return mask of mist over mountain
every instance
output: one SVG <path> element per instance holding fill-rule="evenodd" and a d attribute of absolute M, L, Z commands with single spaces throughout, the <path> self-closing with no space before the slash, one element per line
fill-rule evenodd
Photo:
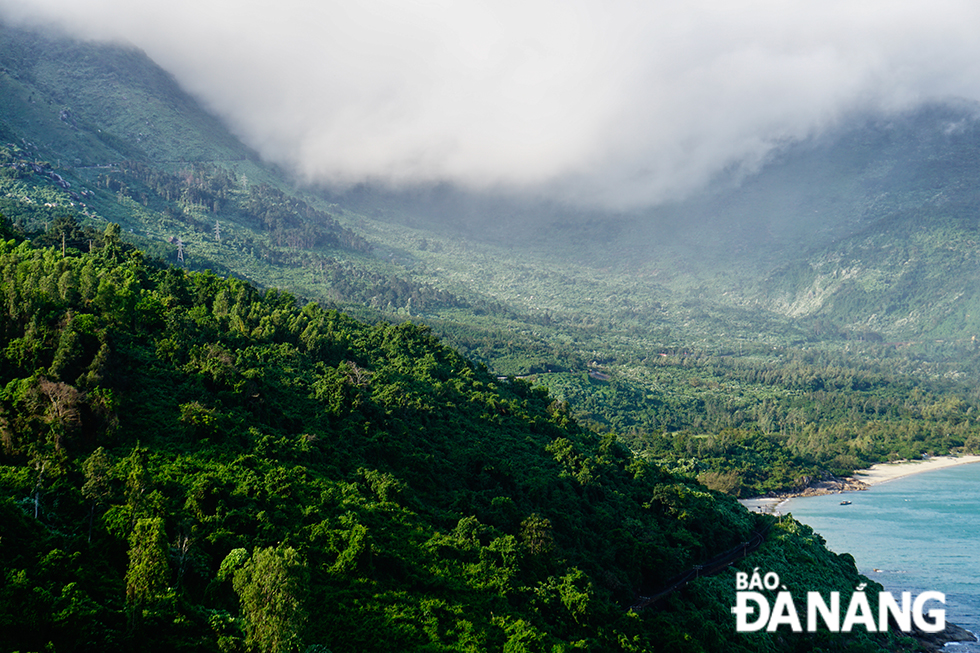
<path fill-rule="evenodd" d="M 651 252 L 694 243 L 712 252 L 715 260 L 762 256 L 772 261 L 799 257 L 865 229 L 895 212 L 913 208 L 973 204 L 978 200 L 971 181 L 978 172 L 976 160 L 980 122 L 980 103 L 964 100 L 927 102 L 886 116 L 868 114 L 804 140 L 785 143 L 770 153 L 766 164 L 750 175 L 731 172 L 682 199 L 630 210 L 607 211 L 512 193 L 477 193 L 449 184 L 418 186 L 398 192 L 365 184 L 331 196 L 380 218 L 534 248 L 554 246 L 586 224 L 602 225 L 601 232 L 589 236 L 596 251 L 620 258 L 634 250 Z"/>
<path fill-rule="evenodd" d="M 584 650 L 607 651 L 920 650 L 895 633 L 733 633 L 735 570 L 773 570 L 792 588 L 848 592 L 864 585 L 852 558 L 826 551 L 820 536 L 791 519 L 750 515 L 733 497 L 805 490 L 885 459 L 980 452 L 980 350 L 979 200 L 980 134 L 975 101 L 916 102 L 887 112 L 863 111 L 804 138 L 782 139 L 760 159 L 715 170 L 713 184 L 654 204 L 601 204 L 583 176 L 579 195 L 532 183 L 477 187 L 443 173 L 398 186 L 381 173 L 343 187 L 267 164 L 226 127 L 242 123 L 187 94 L 187 77 L 164 71 L 139 49 L 1 25 L 0 35 L 0 260 L 4 343 L 0 358 L 0 509 L 7 524 L 0 551 L 0 648 L 15 650 L 325 650 Z M 274 642 L 261 632 L 263 567 L 291 608 L 277 615 Z M 638 596 L 661 599 L 644 614 L 629 610 Z"/>
<path fill-rule="evenodd" d="M 421 310 L 420 287 L 433 297 L 449 289 L 457 299 L 438 299 L 439 307 L 483 300 L 489 295 L 519 311 L 565 313 L 577 303 L 562 289 L 522 293 L 523 281 L 504 292 L 486 282 L 504 264 L 491 252 L 482 267 L 439 273 L 448 261 L 412 246 L 434 236 L 501 247 L 524 264 L 540 265 L 545 278 L 556 263 L 616 271 L 630 278 L 627 303 L 671 307 L 690 301 L 699 309 L 751 311 L 762 320 L 829 319 L 843 332 L 874 332 L 893 342 L 928 335 L 971 337 L 980 326 L 972 312 L 950 319 L 978 276 L 970 243 L 975 240 L 977 156 L 977 102 L 965 99 L 924 102 L 885 114 L 865 111 L 805 139 L 781 141 L 752 173 L 738 166 L 715 174 L 713 184 L 656 205 L 614 209 L 578 203 L 574 196 L 550 196 L 537 189 L 503 185 L 481 191 L 458 181 L 431 181 L 394 188 L 381 177 L 341 189 L 321 180 L 302 187 L 321 196 L 302 209 L 321 222 L 307 227 L 294 213 L 238 212 L 226 193 L 261 181 L 295 191 L 295 183 L 260 165 L 259 155 L 235 139 L 224 124 L 182 91 L 180 80 L 157 68 L 139 50 L 46 37 L 8 30 L 2 58 L 5 68 L 4 124 L 36 147 L 32 157 L 75 168 L 58 173 L 95 188 L 108 185 L 146 205 L 153 196 L 166 216 L 136 218 L 120 206 L 118 193 L 105 198 L 97 211 L 148 239 L 144 246 L 161 253 L 172 250 L 177 232 L 193 247 L 199 263 L 220 270 L 243 270 L 257 284 L 279 284 L 282 278 L 273 268 L 288 260 L 297 275 L 288 282 L 312 298 L 362 302 L 411 313 L 408 297 L 415 295 L 414 311 Z M 372 246 L 395 266 L 384 273 L 398 278 L 398 301 L 368 284 L 355 289 L 334 258 L 336 252 L 297 253 L 291 246 L 344 241 L 360 252 Z M 129 159 L 164 168 L 164 177 L 130 168 L 126 179 L 104 180 L 97 167 Z M 239 235 L 234 248 L 217 247 L 212 234 L 216 220 L 251 230 L 260 225 L 265 234 Z M 357 218 L 342 231 L 334 221 L 346 211 L 410 230 L 400 235 Z M 597 287 L 582 296 L 618 296 L 624 291 L 597 277 Z M 225 166 L 228 172 L 181 170 L 181 160 Z M 190 206 L 207 210 L 192 219 L 194 237 L 183 227 Z M 471 266 L 473 256 L 465 253 L 457 260 Z M 656 329 L 660 316 L 641 328 Z M 198 186 L 179 191 L 170 184 Z"/>
<path fill-rule="evenodd" d="M 79 38 L 128 43 L 143 50 L 265 157 L 287 167 L 307 181 L 329 184 L 339 190 L 361 182 L 396 188 L 451 182 L 468 190 L 518 192 L 553 201 L 606 210 L 633 209 L 682 198 L 718 178 L 738 178 L 757 170 L 785 145 L 822 134 L 861 115 L 905 110 L 933 98 L 977 98 L 980 91 L 980 47 L 972 30 L 980 15 L 975 3 L 950 0 L 935 3 L 895 2 L 801 4 L 746 0 L 719 5 L 705 0 L 678 4 L 513 2 L 460 6 L 382 1 L 362 4 L 292 2 L 276 3 L 183 0 L 164 4 L 117 1 L 2 0 L 0 16 L 24 24 L 58 27 Z"/>

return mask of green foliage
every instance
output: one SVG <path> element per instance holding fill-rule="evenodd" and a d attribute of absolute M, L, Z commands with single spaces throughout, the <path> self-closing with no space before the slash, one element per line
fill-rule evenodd
<path fill-rule="evenodd" d="M 657 587 L 685 568 L 746 540 L 765 518 L 747 513 L 735 501 L 634 458 L 613 436 L 600 437 L 582 428 L 546 392 L 522 380 L 501 380 L 440 343 L 429 328 L 408 323 L 367 325 L 278 291 L 261 292 L 239 280 L 152 265 L 140 256 L 119 256 L 105 248 L 90 254 L 6 242 L 0 246 L 0 326 L 9 344 L 0 359 L 4 444 L 0 473 L 6 530 L 0 542 L 3 606 L 29 602 L 30 610 L 2 611 L 5 649 L 76 648 L 170 650 L 299 650 L 312 645 L 335 651 L 447 650 L 629 650 L 670 646 L 673 630 L 662 630 L 656 616 L 632 617 L 625 609 L 641 587 Z M 728 634 L 728 650 L 746 650 L 714 597 L 703 595 L 688 608 Z M 841 573 L 833 553 L 818 550 L 812 568 L 850 583 L 854 566 Z"/>
<path fill-rule="evenodd" d="M 262 652 L 277 653 L 294 650 L 301 650 L 302 634 L 307 618 L 303 608 L 303 599 L 309 579 L 307 569 L 298 552 L 291 547 L 254 549 L 252 556 L 234 572 L 233 583 L 240 600 L 247 634 L 246 643 Z"/>
<path fill-rule="evenodd" d="M 584 424 L 600 432 L 614 432 L 631 448 L 729 491 L 744 494 L 791 488 L 825 473 L 841 473 L 892 457 L 977 449 L 970 411 L 977 408 L 972 392 L 936 380 L 974 371 L 979 363 L 967 306 L 976 280 L 971 195 L 955 183 L 941 207 L 924 202 L 922 193 L 876 177 L 868 157 L 894 156 L 877 126 L 866 130 L 885 150 L 855 156 L 853 173 L 873 185 L 888 184 L 889 201 L 875 204 L 874 219 L 828 248 L 801 256 L 785 243 L 754 244 L 730 230 L 723 251 L 772 249 L 774 265 L 765 270 L 725 253 L 692 267 L 683 249 L 637 250 L 651 227 L 638 221 L 571 219 L 542 239 L 527 225 L 507 224 L 501 239 L 460 241 L 441 230 L 412 229 L 351 214 L 330 200 L 299 192 L 278 175 L 249 161 L 249 154 L 138 56 L 3 30 L 9 122 L 0 141 L 0 201 L 12 220 L 3 235 L 62 250 L 63 265 L 39 281 L 61 301 L 85 306 L 72 314 L 51 361 L 37 361 L 36 329 L 7 341 L 5 350 L 19 362 L 43 366 L 49 374 L 22 388 L 21 403 L 51 403 L 46 414 L 30 411 L 59 447 L 91 430 L 92 416 L 72 411 L 72 393 L 102 392 L 101 381 L 114 366 L 106 329 L 90 320 L 99 311 L 113 324 L 130 315 L 136 328 L 153 334 L 169 312 L 163 296 L 140 287 L 141 280 L 119 271 L 100 278 L 93 263 L 77 264 L 81 251 L 119 260 L 138 255 L 124 239 L 139 241 L 151 255 L 175 263 L 179 237 L 186 267 L 233 273 L 355 311 L 361 317 L 423 320 L 446 342 L 501 375 L 534 376 Z M 233 422 L 216 407 L 189 395 L 181 405 L 178 426 L 182 433 L 206 442 Z M 208 305 L 186 315 L 245 333 L 243 285 L 222 287 Z M 339 405 L 363 403 L 364 385 L 343 385 L 338 372 L 319 384 Z M 926 147 L 965 175 L 974 163 L 942 138 Z M 234 366 L 203 344 L 192 356 L 207 359 L 214 379 Z M 723 194 L 727 212 L 751 214 L 752 195 Z M 178 331 L 155 341 L 160 353 L 177 353 Z M 110 395 L 99 411 L 107 434 L 115 427 Z M 940 413 L 931 409 L 949 392 L 962 410 Z M 210 288 L 175 288 L 178 302 L 212 292 Z M 817 165 L 803 153 L 782 163 L 785 169 Z M 920 128 L 946 118 L 925 113 L 916 124 Z M 122 86 L 141 102 L 116 101 Z M 916 173 L 932 183 L 938 178 L 930 167 Z M 587 483 L 588 465 L 573 470 L 563 465 Z M 882 359 L 873 370 L 864 358 Z M 913 175 L 910 187 L 927 183 Z M 949 338 L 937 344 L 927 334 Z"/>
<path fill-rule="evenodd" d="M 875 361 L 831 352 L 800 352 L 789 349 L 775 352 L 770 359 L 760 361 L 731 356 L 660 356 L 602 383 L 584 374 L 539 375 L 536 380 L 569 405 L 573 414 L 598 432 L 616 432 L 633 450 L 735 495 L 761 494 L 769 491 L 798 488 L 827 472 L 842 475 L 884 460 L 977 451 L 975 416 L 980 410 L 980 396 L 972 386 L 951 379 L 915 378 L 904 369 L 905 361 L 883 357 Z M 645 389 L 651 386 L 662 389 L 654 394 Z"/>
<path fill-rule="evenodd" d="M 914 160 L 921 169 L 911 172 L 853 145 L 841 195 L 781 187 L 773 204 L 800 207 L 781 224 L 752 202 L 772 179 L 747 180 L 745 195 L 718 194 L 686 208 L 724 219 L 687 236 L 696 246 L 660 244 L 663 217 L 571 219 L 535 232 L 535 221 L 500 217 L 494 239 L 467 232 L 465 240 L 413 218 L 415 229 L 350 213 L 332 201 L 298 191 L 276 171 L 267 168 L 138 52 L 45 38 L 0 28 L 0 208 L 11 218 L 0 223 L 0 489 L 0 569 L 0 647 L 12 650 L 242 650 L 309 645 L 309 650 L 776 650 L 810 645 L 731 633 L 731 578 L 705 578 L 649 615 L 623 611 L 638 589 L 656 589 L 674 574 L 744 540 L 759 524 L 733 501 L 694 482 L 735 494 L 796 487 L 827 471 L 838 473 L 891 457 L 978 450 L 976 389 L 959 381 L 978 369 L 975 328 L 975 156 L 943 136 L 912 157 L 888 145 L 891 127 L 867 132 L 895 161 Z M 833 555 L 787 520 L 786 530 L 746 561 L 829 588 L 854 586 L 853 561 Z M 256 598 L 278 569 L 309 575 L 308 592 L 289 591 L 266 622 Z M 800 258 L 798 224 L 810 224 L 815 211 L 828 221 L 819 238 L 844 240 Z M 374 325 L 234 278 L 233 274 L 365 315 Z M 828 637 L 819 646 L 896 650 L 896 643 Z M 826 170 L 801 154 L 779 169 Z M 735 223 L 771 219 L 766 238 Z M 152 259 L 175 261 L 180 242 L 183 268 L 165 268 Z M 288 550 L 304 561 L 306 572 L 285 562 Z M 431 325 L 381 323 L 379 315 Z M 937 193 L 949 170 L 962 172 Z"/>
<path fill-rule="evenodd" d="M 163 519 L 159 517 L 138 519 L 129 538 L 130 547 L 128 555 L 129 563 L 126 575 L 126 602 L 137 610 L 154 600 L 159 599 L 166 591 L 169 572 L 166 553 L 166 537 L 163 526 Z"/>

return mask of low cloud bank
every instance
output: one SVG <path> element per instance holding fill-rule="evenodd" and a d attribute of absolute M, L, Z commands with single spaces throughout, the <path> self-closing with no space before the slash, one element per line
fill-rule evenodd
<path fill-rule="evenodd" d="M 630 209 L 682 197 L 718 176 L 755 170 L 781 144 L 813 136 L 857 114 L 901 110 L 938 97 L 980 98 L 980 5 L 974 2 L 939 0 L 932 2 L 739 0 L 641 3 L 536 0 L 454 3 L 440 0 L 352 2 L 229 0 L 174 0 L 166 3 L 123 0 L 0 0 L 0 18 L 19 24 L 54 27 L 80 38 L 129 43 L 143 50 L 231 126 L 247 143 L 307 180 L 340 188 L 362 182 L 394 186 L 450 182 L 474 190 L 520 192 L 591 208 Z"/>

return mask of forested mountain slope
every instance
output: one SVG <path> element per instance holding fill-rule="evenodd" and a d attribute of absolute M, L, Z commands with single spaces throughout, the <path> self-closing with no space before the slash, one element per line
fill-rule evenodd
<path fill-rule="evenodd" d="M 81 42 L 3 27 L 0 37 L 0 211 L 43 244 L 87 251 L 109 223 L 119 223 L 123 239 L 182 268 L 235 276 L 265 287 L 278 287 L 368 320 L 419 320 L 470 359 L 481 361 L 499 375 L 530 376 L 593 430 L 615 433 L 632 448 L 725 491 L 744 495 L 794 487 L 826 472 L 841 473 L 892 457 L 978 450 L 977 394 L 967 381 L 978 367 L 980 350 L 969 334 L 976 316 L 970 309 L 976 270 L 970 188 L 976 128 L 968 107 L 935 108 L 888 122 L 863 124 L 830 139 L 791 147 L 756 175 L 698 197 L 639 216 L 608 216 L 493 198 L 476 202 L 448 188 L 407 197 L 367 189 L 329 198 L 298 187 L 282 172 L 264 164 L 139 51 Z"/>
<path fill-rule="evenodd" d="M 140 53 L 111 46 L 83 44 L 3 27 L 0 33 L 0 210 L 9 216 L 2 247 L 3 351 L 0 361 L 0 482 L 4 529 L 0 539 L 0 635 L 9 650 L 500 650 L 689 651 L 706 650 L 899 650 L 905 644 L 886 637 L 733 633 L 734 570 L 770 569 L 796 589 L 848 592 L 863 582 L 850 558 L 827 552 L 818 536 L 788 518 L 774 524 L 694 482 L 707 471 L 731 493 L 787 485 L 821 467 L 842 468 L 900 450 L 882 443 L 877 423 L 850 443 L 847 428 L 878 416 L 928 419 L 903 431 L 908 452 L 964 446 L 974 434 L 973 396 L 963 392 L 947 402 L 936 385 L 921 394 L 910 376 L 882 377 L 817 357 L 788 370 L 800 343 L 854 342 L 854 327 L 818 328 L 779 313 L 716 301 L 723 292 L 671 258 L 640 261 L 605 237 L 607 222 L 547 230 L 568 268 L 505 243 L 509 250 L 352 212 L 336 197 L 317 196 L 260 161 Z M 720 575 L 699 579 L 638 615 L 626 611 L 635 598 L 765 530 L 764 546 Z M 606 242 L 625 265 L 605 270 L 595 255 L 567 257 L 583 243 Z M 846 413 L 854 422 L 819 433 L 791 431 L 804 413 L 826 423 Z M 682 479 L 623 447 L 624 440 L 687 474 Z M 562 394 L 499 375 L 533 373 Z M 443 345 L 435 332 L 493 368 L 487 369 Z M 580 410 L 600 436 L 570 417 Z M 370 316 L 373 326 L 331 309 Z M 880 402 L 858 394 L 886 388 Z"/>
<path fill-rule="evenodd" d="M 43 155 L 58 154 L 65 168 L 101 166 L 133 159 L 144 159 L 157 162 L 198 161 L 249 161 L 257 158 L 217 119 L 186 94 L 171 77 L 135 48 L 84 42 L 4 25 L 0 31 L 0 77 L 4 90 L 0 105 L 7 128 L 20 134 L 39 137 L 29 145 Z"/>
<path fill-rule="evenodd" d="M 274 290 L 261 293 L 246 283 L 149 263 L 111 228 L 94 242 L 92 254 L 10 240 L 0 243 L 4 351 L 0 363 L 0 486 L 4 528 L 0 544 L 0 634 L 4 650 L 285 650 L 378 651 L 407 650 L 777 651 L 823 642 L 828 650 L 897 650 L 901 643 L 860 635 L 734 634 L 734 570 L 771 569 L 792 587 L 849 592 L 861 582 L 851 558 L 827 552 L 818 536 L 795 522 L 747 513 L 734 500 L 672 476 L 631 456 L 613 437 L 600 438 L 582 429 L 543 391 L 516 380 L 503 382 L 438 343 L 426 328 L 410 324 L 369 326 Z M 699 579 L 640 614 L 626 611 L 638 591 L 659 588 L 671 577 L 768 529 L 764 546 L 719 576 Z"/>
<path fill-rule="evenodd" d="M 974 181 L 980 173 L 980 123 L 976 104 L 951 102 L 926 106 L 908 114 L 871 121 L 817 147 L 805 148 L 786 167 L 800 171 L 804 166 L 813 175 L 830 183 L 815 186 L 827 199 L 800 204 L 796 221 L 805 224 L 801 214 L 813 207 L 813 222 L 825 228 L 826 241 L 815 240 L 794 260 L 774 269 L 763 282 L 772 307 L 791 316 L 818 316 L 852 328 L 864 328 L 887 341 L 969 340 L 980 331 L 980 316 L 970 308 L 975 302 L 974 288 L 980 275 L 980 207 Z"/>
<path fill-rule="evenodd" d="M 550 266 L 568 279 L 568 267 L 599 271 L 617 282 L 590 288 L 620 295 L 613 303 L 597 297 L 593 317 L 611 317 L 625 308 L 662 327 L 666 311 L 689 318 L 688 305 L 697 307 L 689 337 L 698 340 L 720 339 L 724 325 L 728 341 L 743 336 L 738 309 L 750 311 L 767 336 L 783 330 L 787 339 L 840 342 L 846 337 L 872 332 L 889 341 L 973 337 L 980 328 L 980 315 L 961 309 L 969 304 L 980 270 L 977 259 L 979 205 L 974 181 L 980 173 L 980 107 L 974 102 L 952 100 L 924 105 L 890 115 L 855 115 L 803 142 L 786 142 L 757 172 L 722 180 L 685 199 L 644 209 L 614 213 L 476 194 L 443 187 L 387 193 L 356 189 L 342 197 L 362 211 L 402 225 L 495 244 L 528 268 Z M 545 294 L 539 286 L 529 307 L 558 312 L 548 300 L 566 293 Z M 817 322 L 836 325 L 836 333 L 823 329 L 822 339 L 806 332 Z M 681 319 L 668 321 L 674 330 L 685 323 Z"/>
<path fill-rule="evenodd" d="M 155 256 L 188 268 L 232 271 L 263 286 L 286 285 L 305 295 L 352 306 L 401 307 L 414 298 L 416 306 L 457 302 L 452 296 L 408 282 L 370 253 L 371 244 L 339 221 L 344 211 L 296 191 L 283 173 L 264 163 L 141 52 L 129 48 L 86 43 L 0 26 L 0 209 L 15 223 L 27 229 L 45 229 L 59 216 L 70 215 L 80 223 L 105 226 L 109 221 L 120 224 L 127 238 Z"/>

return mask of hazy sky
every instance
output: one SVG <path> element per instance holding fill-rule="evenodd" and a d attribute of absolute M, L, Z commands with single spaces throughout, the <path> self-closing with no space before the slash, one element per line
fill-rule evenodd
<path fill-rule="evenodd" d="M 898 109 L 929 98 L 952 96 L 980 99 L 980 2 L 948 0 L 710 0 L 641 1 L 511 0 L 473 1 L 413 0 L 0 0 L 0 14 L 7 19 L 54 24 L 85 38 L 126 41 L 138 46 L 222 117 L 254 148 L 311 180 L 342 184 L 366 181 L 397 183 L 449 180 L 474 188 L 521 189 L 587 204 L 617 208 L 642 205 L 685 193 L 725 170 L 752 169 L 778 144 L 816 133 L 857 112 Z"/>

